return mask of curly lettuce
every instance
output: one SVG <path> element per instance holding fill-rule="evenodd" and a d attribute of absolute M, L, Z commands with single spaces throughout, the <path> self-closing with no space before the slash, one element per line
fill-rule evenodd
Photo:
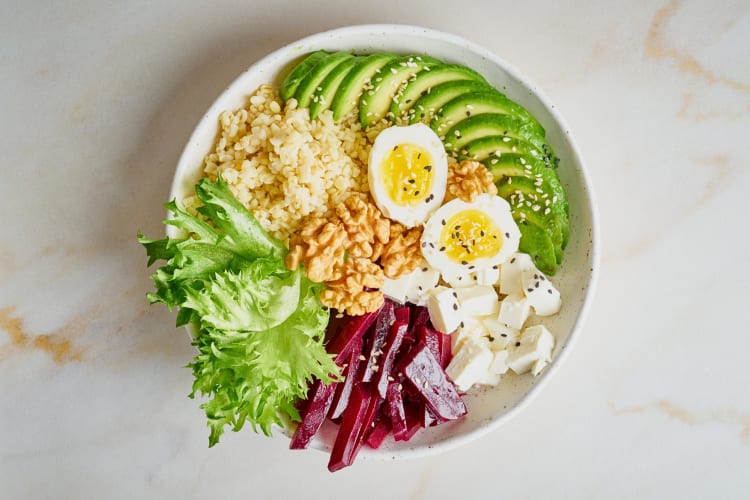
<path fill-rule="evenodd" d="M 285 246 L 266 232 L 248 210 L 236 200 L 221 177 L 216 183 L 202 179 L 196 186 L 196 194 L 202 205 L 197 210 L 202 217 L 196 217 L 179 208 L 175 201 L 165 204 L 173 216 L 164 223 L 179 227 L 189 236 L 154 240 L 138 235 L 147 252 L 149 266 L 160 260 L 166 262 L 152 275 L 155 291 L 146 295 L 151 303 L 164 303 L 169 309 L 178 308 L 177 326 L 192 323 L 198 332 L 194 341 L 198 354 L 189 365 L 195 378 L 190 398 L 199 394 L 208 397 L 201 407 L 205 411 L 210 431 L 209 446 L 215 446 L 227 426 L 238 432 L 248 421 L 254 430 L 270 436 L 272 426 L 301 420 L 295 404 L 298 399 L 306 397 L 308 385 L 316 378 L 328 383 L 338 378 L 339 369 L 325 349 L 323 342 L 329 314 L 319 301 L 320 285 L 310 281 L 301 270 L 289 271 L 284 264 Z"/>

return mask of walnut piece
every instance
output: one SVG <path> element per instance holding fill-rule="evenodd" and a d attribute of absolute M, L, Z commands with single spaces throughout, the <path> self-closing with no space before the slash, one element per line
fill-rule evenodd
<path fill-rule="evenodd" d="M 380 255 L 384 245 L 388 242 L 390 233 L 390 220 L 385 218 L 377 207 L 358 194 L 353 194 L 335 207 L 335 212 L 343 225 L 351 244 L 347 249 L 351 256 L 367 258 L 375 262 Z"/>
<path fill-rule="evenodd" d="M 290 251 L 284 261 L 288 269 L 296 269 L 301 261 L 304 265 L 307 276 L 314 282 L 324 282 L 335 278 L 337 264 L 343 263 L 345 253 L 350 242 L 343 225 L 340 221 L 316 217 L 307 221 L 290 239 Z"/>
<path fill-rule="evenodd" d="M 422 259 L 422 255 L 420 247 L 420 241 L 422 234 L 422 227 L 416 227 L 408 229 L 402 225 L 394 222 L 390 227 L 390 238 L 383 250 L 380 260 L 384 273 L 388 278 L 395 279 L 416 269 Z"/>
<path fill-rule="evenodd" d="M 494 183 L 492 174 L 482 163 L 471 160 L 464 160 L 459 164 L 451 163 L 448 168 L 448 175 L 445 202 L 449 201 L 453 199 L 458 198 L 466 202 L 473 202 L 479 194 L 489 193 L 494 195 L 497 194 L 497 188 Z"/>
<path fill-rule="evenodd" d="M 329 288 L 321 292 L 320 298 L 323 305 L 336 309 L 340 312 L 356 316 L 375 311 L 384 303 L 384 297 L 380 289 L 383 285 L 384 279 L 383 271 L 379 266 L 368 259 L 357 257 L 349 257 L 344 263 L 337 265 L 337 278 L 326 283 Z"/>

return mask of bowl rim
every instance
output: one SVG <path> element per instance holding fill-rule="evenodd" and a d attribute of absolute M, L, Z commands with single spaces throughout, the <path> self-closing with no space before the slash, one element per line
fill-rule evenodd
<path fill-rule="evenodd" d="M 470 432 L 446 438 L 436 443 L 388 450 L 363 448 L 358 457 L 362 459 L 393 459 L 416 458 L 432 455 L 453 449 L 477 439 L 496 429 L 523 411 L 534 400 L 567 358 L 580 337 L 580 333 L 587 319 L 598 283 L 600 262 L 600 238 L 599 217 L 593 184 L 580 150 L 566 121 L 544 92 L 514 65 L 486 48 L 459 35 L 419 25 L 378 23 L 348 25 L 311 34 L 291 42 L 271 52 L 254 62 L 244 70 L 224 88 L 197 122 L 179 158 L 170 190 L 170 199 L 175 199 L 191 156 L 191 145 L 195 142 L 204 121 L 212 116 L 217 116 L 225 109 L 218 109 L 222 97 L 248 74 L 278 58 L 286 57 L 291 61 L 290 55 L 299 52 L 299 47 L 315 44 L 327 39 L 366 35 L 381 36 L 390 34 L 432 39 L 468 50 L 504 70 L 510 77 L 532 93 L 565 135 L 569 146 L 572 162 L 586 194 L 582 204 L 583 212 L 591 220 L 590 247 L 588 258 L 588 280 L 579 312 L 569 333 L 564 348 L 559 351 L 544 372 L 524 395 L 504 412 L 482 421 Z M 167 236 L 176 236 L 175 226 L 167 225 Z M 321 451 L 327 451 L 323 446 L 310 446 Z M 188 324 L 188 335 L 194 335 Z"/>

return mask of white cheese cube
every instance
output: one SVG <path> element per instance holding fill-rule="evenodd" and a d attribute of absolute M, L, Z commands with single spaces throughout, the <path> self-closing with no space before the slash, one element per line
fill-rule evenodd
<path fill-rule="evenodd" d="M 499 308 L 498 296 L 495 290 L 492 286 L 470 286 L 472 287 L 461 288 L 456 290 L 464 319 L 468 316 L 486 316 L 494 314 L 498 314 Z"/>
<path fill-rule="evenodd" d="M 559 312 L 561 305 L 561 299 L 559 291 L 555 288 L 546 276 L 533 266 L 532 268 L 524 269 L 521 274 L 521 281 L 524 293 L 528 299 L 536 314 L 540 316 L 548 316 Z"/>
<path fill-rule="evenodd" d="M 494 318 L 485 318 L 481 320 L 488 333 L 490 346 L 493 351 L 499 351 L 505 349 L 510 344 L 514 344 L 517 340 L 519 336 L 519 330 L 511 328 L 507 325 Z"/>
<path fill-rule="evenodd" d="M 504 298 L 500 303 L 500 309 L 497 319 L 511 328 L 518 330 L 522 328 L 530 313 L 530 305 L 527 298 L 522 293 L 514 293 Z"/>
<path fill-rule="evenodd" d="M 438 286 L 428 294 L 426 302 L 431 322 L 436 329 L 444 333 L 451 333 L 458 327 L 461 322 L 461 313 L 456 292 L 449 287 Z"/>
<path fill-rule="evenodd" d="M 471 275 L 471 273 L 462 270 L 460 271 L 446 271 L 442 272 L 441 276 L 443 280 L 453 288 L 460 288 L 474 285 L 476 282 Z"/>
<path fill-rule="evenodd" d="M 511 258 L 500 266 L 499 290 L 501 294 L 510 295 L 510 294 L 521 293 L 523 289 L 521 281 L 521 274 L 524 269 L 533 268 L 534 266 L 532 259 L 528 254 L 520 253 L 515 253 Z"/>
<path fill-rule="evenodd" d="M 533 365 L 531 370 L 533 375 L 536 376 L 545 368 L 548 363 L 547 361 L 543 359 L 539 359 Z"/>
<path fill-rule="evenodd" d="M 474 272 L 476 279 L 474 280 L 477 285 L 486 285 L 493 286 L 499 283 L 500 277 L 500 265 Z"/>
<path fill-rule="evenodd" d="M 482 322 L 479 321 L 473 318 L 464 318 L 461 322 L 456 330 L 451 335 L 451 342 L 452 352 L 457 352 L 465 341 L 470 338 L 477 339 L 485 338 L 487 334 L 487 331 Z"/>
<path fill-rule="evenodd" d="M 509 368 L 508 364 L 509 352 L 508 350 L 502 350 L 494 352 L 493 359 L 490 364 L 489 369 L 490 372 L 496 374 L 501 375 L 507 372 Z"/>
<path fill-rule="evenodd" d="M 407 299 L 407 292 L 413 279 L 414 273 L 408 273 L 410 274 L 403 275 L 396 279 L 391 279 L 385 276 L 381 291 L 384 295 L 394 301 L 400 304 L 404 304 Z"/>
<path fill-rule="evenodd" d="M 469 388 L 483 378 L 487 372 L 489 365 L 493 359 L 493 355 L 485 343 L 477 339 L 469 338 L 464 342 L 462 346 L 454 356 L 445 371 L 448 376 L 456 385 L 462 391 L 468 391 Z"/>
<path fill-rule="evenodd" d="M 426 261 L 421 263 L 417 269 L 411 273 L 412 278 L 406 290 L 406 301 L 423 306 L 426 302 L 427 294 L 437 286 L 441 274 L 436 269 L 429 267 Z"/>
<path fill-rule="evenodd" d="M 490 371 L 486 371 L 483 376 L 478 379 L 476 383 L 480 385 L 493 386 L 498 385 L 501 380 L 501 376 Z"/>
<path fill-rule="evenodd" d="M 511 369 L 519 375 L 535 368 L 537 375 L 544 365 L 534 366 L 539 361 L 546 363 L 551 361 L 552 350 L 555 342 L 554 336 L 542 325 L 538 325 L 527 328 L 523 331 L 519 341 L 520 345 L 511 352 L 508 360 L 508 364 Z"/>

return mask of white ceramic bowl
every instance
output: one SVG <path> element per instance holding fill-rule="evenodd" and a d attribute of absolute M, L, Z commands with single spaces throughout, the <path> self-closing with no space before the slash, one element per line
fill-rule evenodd
<path fill-rule="evenodd" d="M 537 395 L 544 384 L 557 370 L 572 346 L 582 326 L 593 292 L 597 274 L 599 245 L 596 209 L 591 185 L 580 155 L 563 120 L 539 89 L 510 64 L 485 49 L 458 36 L 420 27 L 400 25 L 359 25 L 332 30 L 304 38 L 274 52 L 252 65 L 227 87 L 201 119 L 184 150 L 177 167 L 170 197 L 180 199 L 190 193 L 199 178 L 203 158 L 211 150 L 218 132 L 218 117 L 222 111 L 236 109 L 245 105 L 247 97 L 262 84 L 278 84 L 280 75 L 291 63 L 307 53 L 320 49 L 362 52 L 385 51 L 400 53 L 424 53 L 445 61 L 467 65 L 482 74 L 489 82 L 530 111 L 546 129 L 548 139 L 560 159 L 559 176 L 568 196 L 570 205 L 570 238 L 559 272 L 552 278 L 563 296 L 563 308 L 558 315 L 546 319 L 545 324 L 555 335 L 557 341 L 552 362 L 539 377 L 509 375 L 496 387 L 472 391 L 465 399 L 469 410 L 468 415 L 461 420 L 421 431 L 408 443 L 396 443 L 388 439 L 379 450 L 363 449 L 359 456 L 375 456 L 391 458 L 414 457 L 458 446 L 497 428 L 517 413 Z M 325 426 L 313 447 L 328 450 L 335 436 L 332 426 Z M 168 235 L 177 236 L 175 228 L 169 225 Z"/>

